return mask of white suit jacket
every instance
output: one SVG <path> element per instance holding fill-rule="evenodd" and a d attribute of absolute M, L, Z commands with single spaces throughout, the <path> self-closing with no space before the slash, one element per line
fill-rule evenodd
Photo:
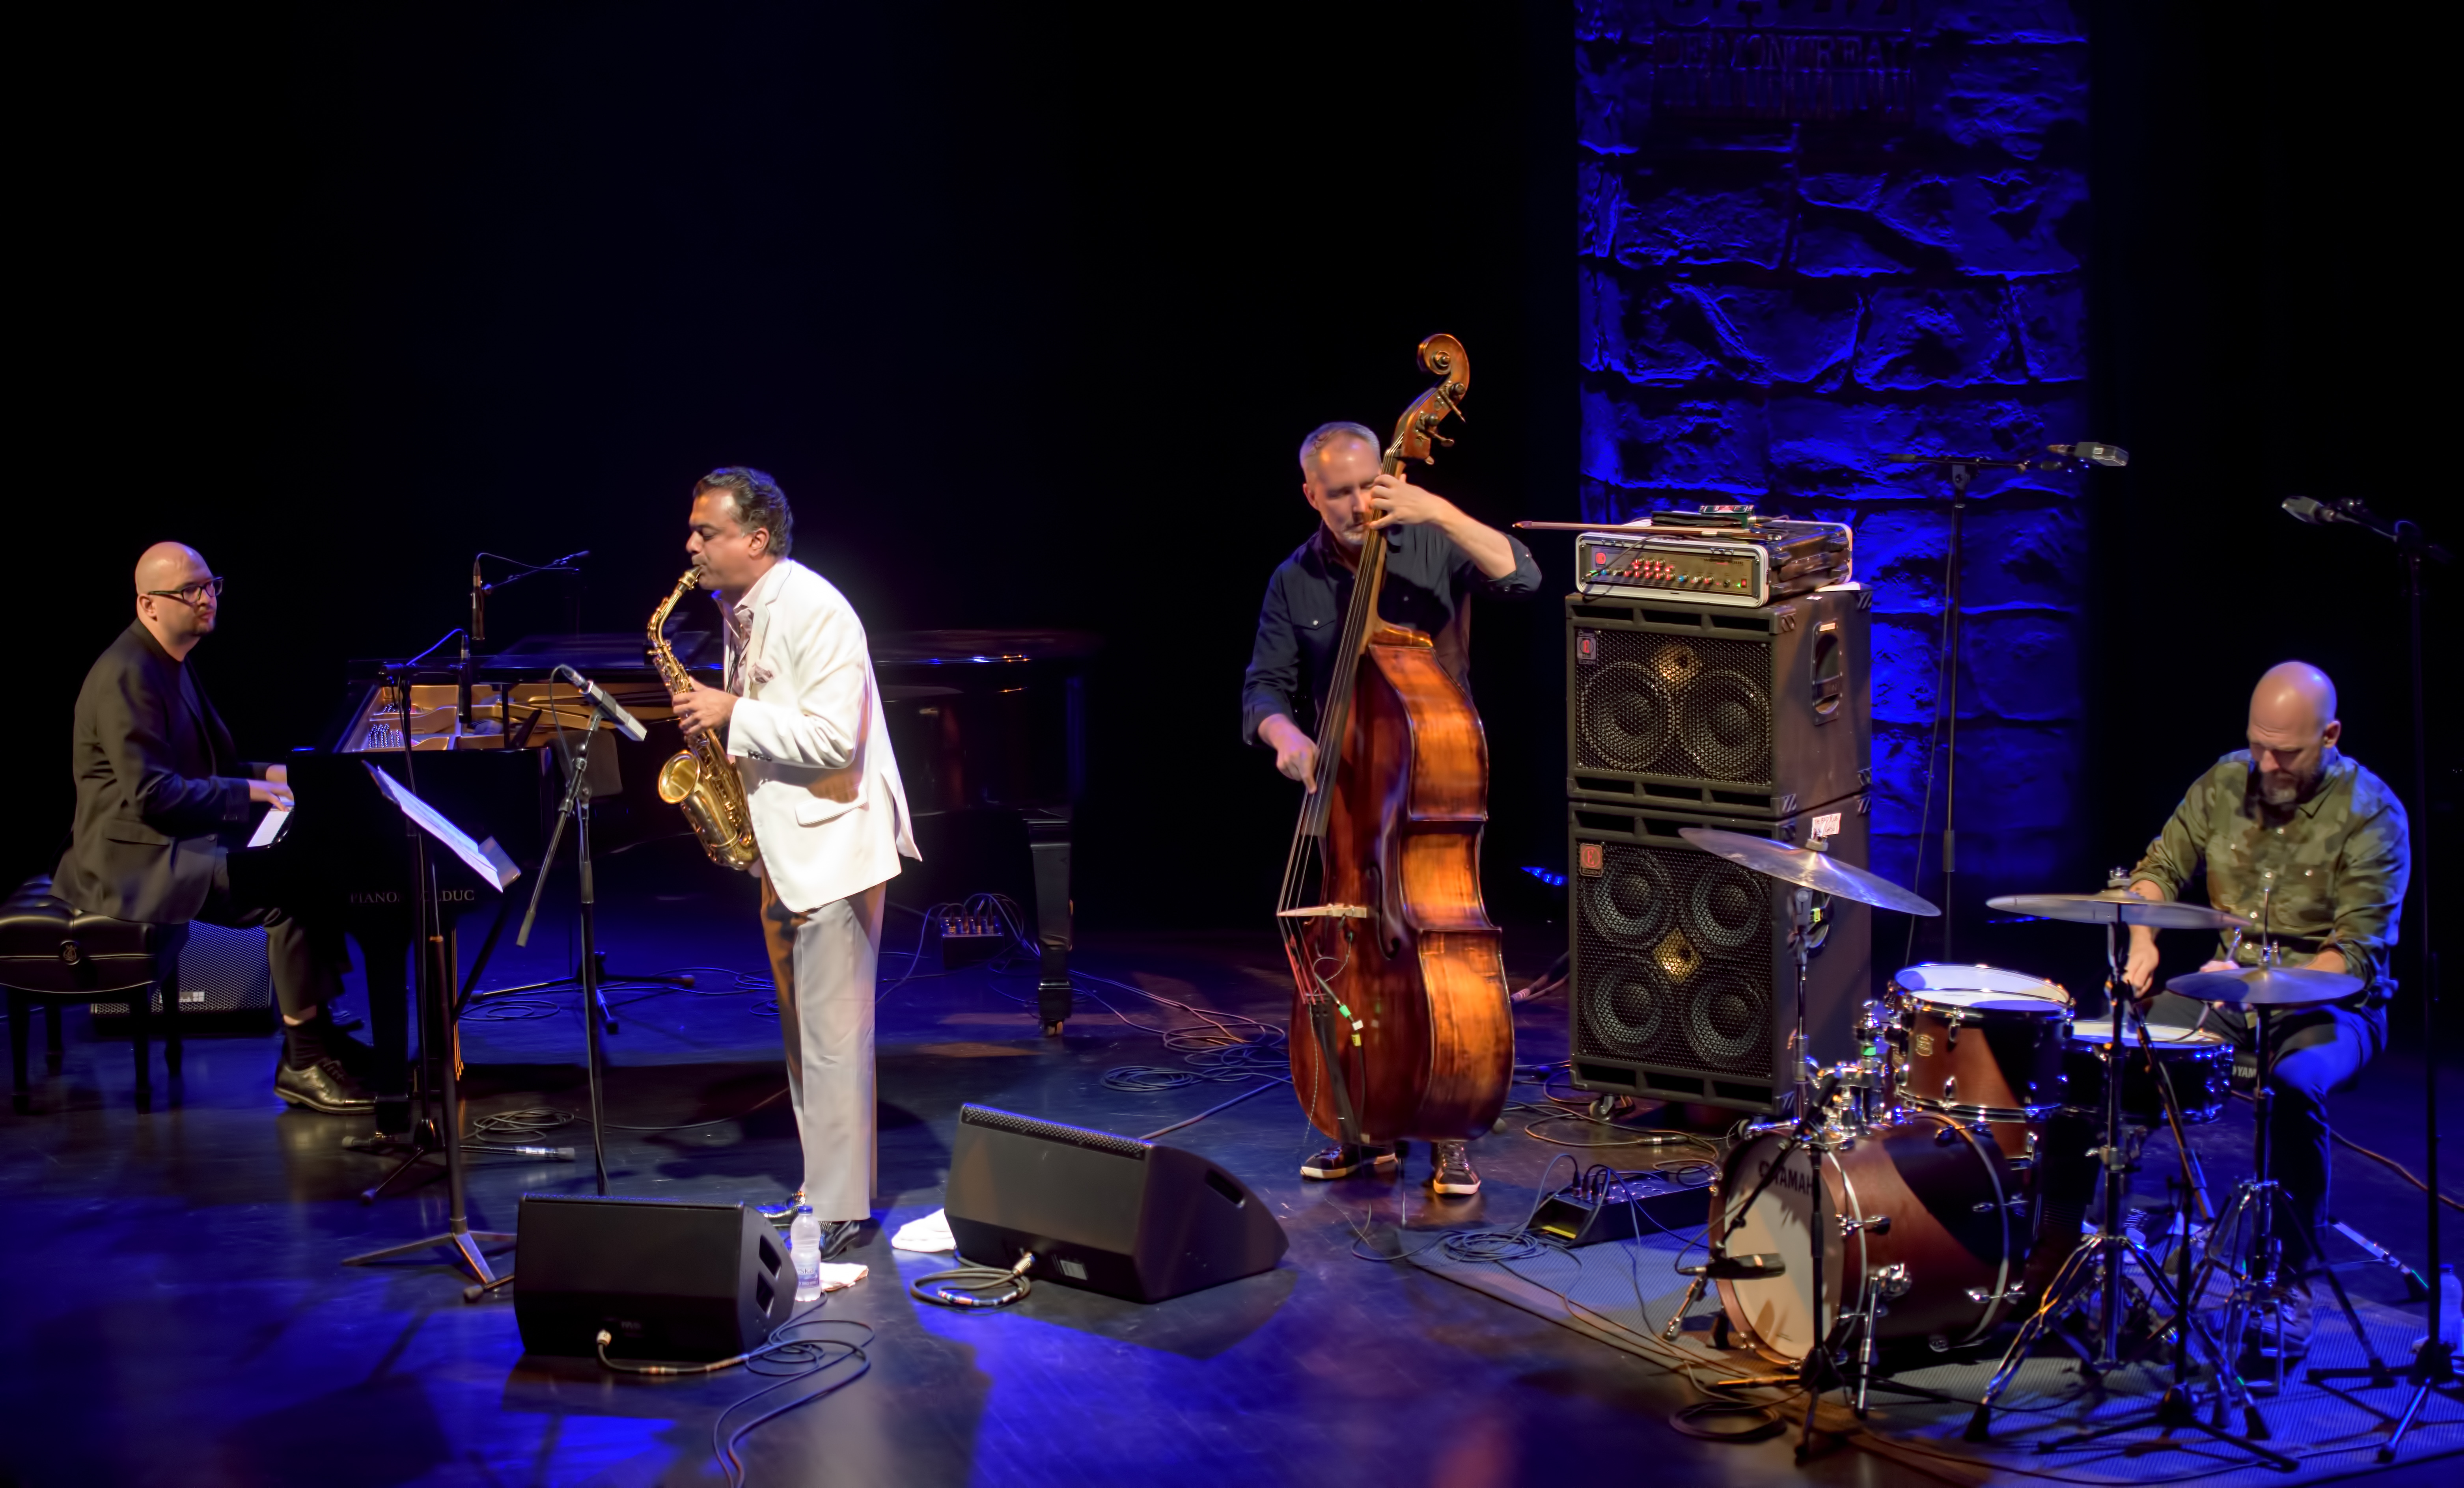
<path fill-rule="evenodd" d="M 756 587 L 749 636 L 740 661 L 730 661 L 730 687 L 739 664 L 747 674 L 728 728 L 726 748 L 738 761 L 762 866 L 782 905 L 803 913 L 883 883 L 900 872 L 899 857 L 919 858 L 861 621 L 844 596 L 821 576 L 792 559 L 781 559 Z"/>

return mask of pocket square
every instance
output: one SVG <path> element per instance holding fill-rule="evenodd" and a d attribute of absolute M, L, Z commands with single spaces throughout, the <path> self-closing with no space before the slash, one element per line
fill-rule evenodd
<path fill-rule="evenodd" d="M 766 685 L 776 675 L 772 668 L 757 664 L 750 669 L 750 680 L 752 685 L 759 686 Z"/>

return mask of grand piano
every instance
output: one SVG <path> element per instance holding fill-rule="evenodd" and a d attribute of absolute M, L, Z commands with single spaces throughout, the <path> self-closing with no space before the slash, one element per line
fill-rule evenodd
<path fill-rule="evenodd" d="M 510 897 L 526 900 L 565 783 L 561 765 L 590 715 L 590 704 L 552 672 L 564 665 L 601 684 L 651 731 L 640 744 L 604 729 L 590 750 L 594 853 L 688 830 L 682 815 L 649 788 L 660 764 L 680 746 L 671 701 L 636 633 L 530 637 L 493 656 L 413 669 L 407 674 L 409 752 L 395 673 L 381 662 L 350 663 L 341 701 L 314 744 L 289 758 L 297 807 L 277 850 L 292 856 L 296 878 L 328 896 L 327 908 L 359 945 L 367 980 L 369 1020 L 379 1057 L 378 1130 L 399 1132 L 409 1124 L 408 1017 L 416 907 L 407 824 L 366 774 L 381 769 L 477 837 L 492 837 L 524 871 Z M 872 647 L 891 737 L 927 861 L 902 898 L 953 897 L 986 886 L 956 875 L 1006 872 L 1009 842 L 1023 835 L 1041 959 L 1038 1016 L 1046 1033 L 1058 1033 L 1070 1009 L 1067 961 L 1073 941 L 1069 865 L 1071 815 L 1086 777 L 1084 672 L 1094 640 L 1068 632 L 947 630 L 881 635 Z M 445 850 L 429 851 L 445 915 L 428 949 L 451 976 L 459 920 L 474 910 L 495 915 L 505 901 Z M 686 667 L 710 687 L 722 685 L 722 651 L 713 635 L 671 627 L 669 642 Z M 423 1036 L 422 1048 L 441 1051 L 447 1040 Z"/>

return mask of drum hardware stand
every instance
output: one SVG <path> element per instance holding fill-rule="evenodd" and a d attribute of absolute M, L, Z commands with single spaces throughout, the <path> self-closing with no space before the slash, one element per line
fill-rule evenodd
<path fill-rule="evenodd" d="M 2177 1297 L 2154 1257 L 2129 1236 L 2122 1222 L 2127 1173 L 2138 1166 L 2121 1137 L 2121 1061 L 2128 1003 L 2120 947 L 2120 916 L 2105 921 L 2111 1038 L 2105 1048 L 2104 1140 L 2095 1152 L 2102 1170 L 2102 1213 L 2096 1235 L 2067 1258 L 2035 1311 L 2024 1322 L 1977 1403 L 1964 1434 L 1970 1443 L 1990 1441 L 1991 1407 L 2056 1319 L 2093 1289 L 2098 1292 L 2094 1357 L 2082 1360 L 2082 1371 L 2100 1376 L 2118 1368 L 2125 1259 L 2136 1258 L 2156 1294 L 2176 1311 L 2176 1327 L 2189 1328 L 2189 1292 Z M 2219 1379 L 2231 1381 L 2224 1393 L 2237 1396 L 2254 1437 L 2264 1433 L 2264 1425 L 2226 1362 L 2219 1362 Z M 2223 1432 L 2220 1424 L 2198 1428 L 2281 1462 L 2275 1455 Z M 2170 1110 L 2173 1097 L 2168 1083 L 2160 1073 L 2156 1082 Z M 2221 1414 L 2225 1395 L 2220 1394 L 2215 1408 Z"/>
<path fill-rule="evenodd" d="M 2421 1004 L 2427 1184 L 2425 1339 L 2404 1377 L 2414 1390 L 2390 1435 L 2376 1454 L 2379 1463 L 2391 1463 L 2432 1390 L 2458 1383 L 2455 1356 L 2459 1340 L 2444 1337 L 2437 1286 L 2442 1258 L 2442 1222 L 2438 1174 L 2439 961 L 2435 952 L 2430 887 L 2429 852 L 2414 856 L 2412 888 L 2423 991 Z M 2430 809 L 2422 624 L 2424 559 L 2446 564 L 2452 557 L 2410 519 L 2382 519 L 2358 497 L 2321 504 L 2296 495 L 2281 503 L 2288 513 L 2312 523 L 2355 525 L 2393 542 L 2403 562 L 2407 580 L 2413 789 L 2410 806 L 2413 841 L 2426 845 Z"/>
<path fill-rule="evenodd" d="M 440 1075 L 432 1083 L 438 1099 L 435 1123 L 414 1122 L 413 1148 L 442 1149 L 449 1197 L 448 1229 L 442 1234 L 346 1258 L 341 1264 L 360 1265 L 444 1247 L 483 1285 L 495 1280 L 482 1248 L 493 1243 L 511 1243 L 517 1237 L 508 1233 L 473 1230 L 469 1227 L 457 1061 L 458 1042 L 451 1019 L 452 967 L 448 963 L 443 910 L 423 828 L 406 809 L 404 817 L 411 853 L 416 957 L 412 991 L 422 1014 L 421 1061 L 427 1065 L 431 1045 L 427 1030 L 431 1019 L 442 1026 L 433 1045 Z M 416 793 L 411 726 L 411 672 L 407 664 L 390 670 L 402 724 L 404 789 Z M 427 1153 L 416 1149 L 377 1190 Z M 423 1081 L 423 1107 L 430 1083 Z"/>

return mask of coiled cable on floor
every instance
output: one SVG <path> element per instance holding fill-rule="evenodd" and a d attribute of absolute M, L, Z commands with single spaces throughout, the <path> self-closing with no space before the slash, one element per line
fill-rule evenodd
<path fill-rule="evenodd" d="M 1031 1280 L 1026 1274 L 1034 1259 L 1032 1253 L 1023 1253 L 1015 1264 L 1007 1268 L 968 1264 L 914 1278 L 908 1286 L 912 1296 L 926 1302 L 964 1309 L 987 1309 L 1004 1307 L 1023 1299 L 1031 1292 Z"/>

